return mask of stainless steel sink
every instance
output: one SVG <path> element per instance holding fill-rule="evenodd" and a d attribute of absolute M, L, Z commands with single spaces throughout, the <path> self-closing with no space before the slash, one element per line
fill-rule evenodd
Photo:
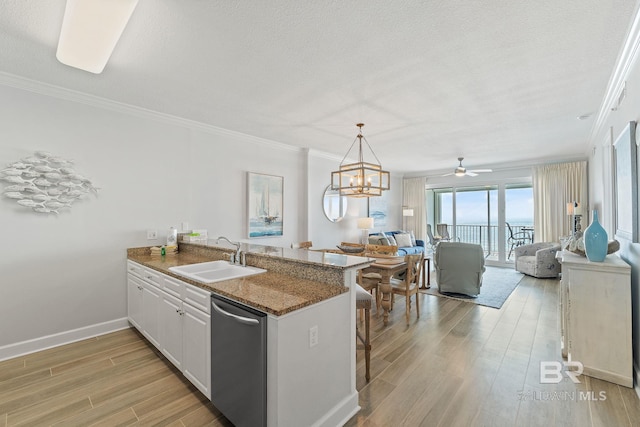
<path fill-rule="evenodd" d="M 169 270 L 178 275 L 203 283 L 213 283 L 238 278 L 259 274 L 266 272 L 267 270 L 255 267 L 231 264 L 227 261 L 220 260 L 174 267 L 170 267 Z"/>

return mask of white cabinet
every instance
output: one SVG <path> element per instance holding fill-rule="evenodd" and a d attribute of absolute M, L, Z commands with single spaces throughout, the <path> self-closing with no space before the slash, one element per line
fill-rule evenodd
<path fill-rule="evenodd" d="M 182 318 L 184 323 L 183 336 L 183 373 L 200 391 L 208 397 L 211 396 L 211 326 L 209 314 L 195 308 L 188 304 L 183 304 L 183 314 Z"/>
<path fill-rule="evenodd" d="M 159 348 L 165 357 L 171 361 L 177 368 L 182 370 L 183 350 L 183 304 L 181 300 L 163 292 L 159 315 L 160 321 L 160 329 L 161 333 L 159 342 L 160 346 Z"/>
<path fill-rule="evenodd" d="M 211 393 L 210 363 L 211 359 L 210 338 L 210 292 L 145 267 L 128 260 L 128 317 L 130 322 L 205 395 L 210 399 Z"/>
<path fill-rule="evenodd" d="M 154 346 L 159 347 L 160 325 L 159 312 L 161 301 L 161 290 L 154 286 L 144 282 L 142 293 L 142 308 L 141 313 L 143 329 L 141 331 L 143 334 Z"/>
<path fill-rule="evenodd" d="M 142 330 L 142 295 L 143 285 L 140 280 L 128 274 L 127 286 L 128 300 L 128 316 L 129 320 L 138 330 Z"/>
<path fill-rule="evenodd" d="M 631 286 L 629 265 L 615 255 L 608 255 L 604 262 L 590 262 L 585 258 L 565 251 L 562 255 L 561 306 L 561 331 L 564 356 L 573 361 L 582 363 L 586 375 L 612 382 L 629 387 L 633 387 L 633 373 L 631 319 Z"/>

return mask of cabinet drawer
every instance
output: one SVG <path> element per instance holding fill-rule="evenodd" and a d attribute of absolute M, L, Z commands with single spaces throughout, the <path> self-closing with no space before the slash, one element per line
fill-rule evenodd
<path fill-rule="evenodd" d="M 142 277 L 145 281 L 158 287 L 159 288 L 163 288 L 163 279 L 161 273 L 151 269 L 145 267 L 141 267 L 143 268 Z"/>
<path fill-rule="evenodd" d="M 164 275 L 164 291 L 171 295 L 176 297 L 182 299 L 184 295 L 185 283 L 181 281 L 166 275 Z"/>
<path fill-rule="evenodd" d="M 185 284 L 184 302 L 206 313 L 210 313 L 210 305 L 211 293 L 205 290 L 189 284 Z"/>
<path fill-rule="evenodd" d="M 127 272 L 139 278 L 143 278 L 144 267 L 134 262 L 128 260 L 127 265 Z"/>

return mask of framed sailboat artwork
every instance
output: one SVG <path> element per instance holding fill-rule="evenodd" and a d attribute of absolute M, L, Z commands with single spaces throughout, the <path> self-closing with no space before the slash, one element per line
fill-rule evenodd
<path fill-rule="evenodd" d="M 284 178 L 280 176 L 269 175 L 247 172 L 247 187 L 248 203 L 247 201 L 248 234 L 248 238 L 273 237 L 283 236 L 283 186 Z"/>

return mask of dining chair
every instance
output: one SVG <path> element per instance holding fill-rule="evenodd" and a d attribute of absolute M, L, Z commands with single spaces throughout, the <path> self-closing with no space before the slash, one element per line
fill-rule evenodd
<path fill-rule="evenodd" d="M 368 383 L 370 379 L 370 354 L 371 350 L 370 331 L 370 312 L 372 304 L 372 298 L 371 294 L 357 284 L 355 288 L 356 294 L 356 309 L 364 311 L 364 319 L 365 325 L 364 336 L 356 324 L 356 337 L 361 341 L 365 354 L 365 378 Z"/>
<path fill-rule="evenodd" d="M 418 293 L 420 274 L 422 266 L 423 254 L 414 254 L 410 255 L 406 255 L 404 259 L 407 265 L 404 279 L 391 278 L 390 282 L 393 296 L 398 295 L 405 295 L 406 322 L 408 326 L 410 321 L 411 301 L 411 296 L 416 294 L 416 307 L 417 319 L 420 315 L 420 313 Z M 391 307 L 393 310 L 394 300 L 395 298 L 391 298 Z"/>
<path fill-rule="evenodd" d="M 357 277 L 357 283 L 372 295 L 375 290 L 376 306 L 376 312 L 380 309 L 381 301 L 379 287 L 382 276 L 378 273 L 371 272 L 369 273 L 364 273 L 359 269 Z M 381 257 L 388 256 L 395 256 L 399 246 L 379 245 L 367 244 L 365 247 L 365 256 L 377 256 Z M 362 318 L 362 311 L 361 313 L 361 320 Z"/>
<path fill-rule="evenodd" d="M 507 242 L 510 247 L 509 252 L 507 259 L 509 260 L 514 248 L 518 247 L 525 244 L 529 243 L 530 235 L 526 232 L 520 231 L 514 232 L 510 224 L 506 222 L 507 228 L 508 226 L 509 236 Z"/>
<path fill-rule="evenodd" d="M 293 243 L 291 244 L 291 248 L 296 249 L 308 249 L 312 247 L 312 241 L 303 241 L 305 242 Z"/>

